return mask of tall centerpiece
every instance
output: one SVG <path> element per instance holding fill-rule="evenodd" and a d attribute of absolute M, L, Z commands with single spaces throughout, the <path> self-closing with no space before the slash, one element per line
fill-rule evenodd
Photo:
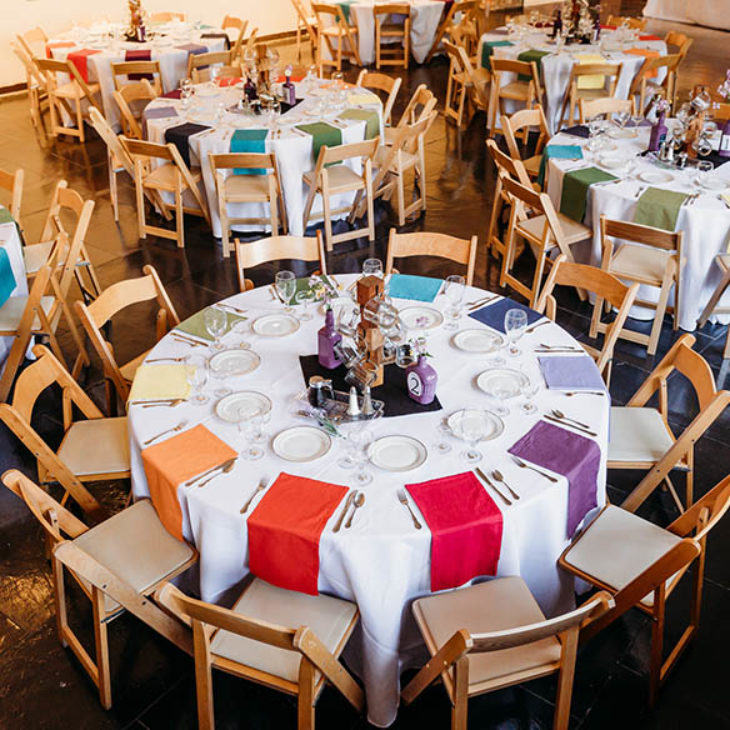
<path fill-rule="evenodd" d="M 125 37 L 130 41 L 143 42 L 146 40 L 146 29 L 144 19 L 144 11 L 141 5 L 141 0 L 128 0 L 129 18 L 129 27 Z"/>
<path fill-rule="evenodd" d="M 725 121 L 721 136 L 718 154 L 723 157 L 730 157 L 730 114 Z M 726 106 L 730 104 L 730 68 L 726 73 L 726 77 L 723 83 L 719 86 L 717 91 L 723 99 Z"/>

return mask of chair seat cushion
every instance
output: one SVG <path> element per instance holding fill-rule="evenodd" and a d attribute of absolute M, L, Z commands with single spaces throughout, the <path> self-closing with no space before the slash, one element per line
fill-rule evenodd
<path fill-rule="evenodd" d="M 362 176 L 357 174 L 344 164 L 337 164 L 326 169 L 328 176 L 328 184 L 331 191 L 336 193 L 338 189 L 347 189 L 351 190 L 365 187 Z M 313 170 L 304 173 L 303 177 L 306 183 L 311 186 L 314 174 Z"/>
<path fill-rule="evenodd" d="M 564 556 L 565 562 L 584 573 L 595 578 L 602 584 L 617 592 L 624 587 L 682 540 L 678 536 L 619 507 L 609 505 L 599 515 Z M 654 597 L 652 592 L 640 602 L 647 607 L 652 606 Z"/>
<path fill-rule="evenodd" d="M 53 247 L 54 241 L 48 241 L 24 246 L 22 250 L 26 274 L 30 275 L 38 272 L 42 266 L 44 266 Z"/>
<path fill-rule="evenodd" d="M 178 168 L 172 163 L 165 163 L 158 166 L 153 170 L 144 176 L 144 183 L 145 187 L 157 188 L 167 190 L 174 190 L 177 184 L 177 176 Z M 191 175 L 194 182 L 200 181 L 200 171 L 195 169 L 190 169 Z M 181 185 L 183 189 L 187 189 L 188 185 L 183 178 Z"/>
<path fill-rule="evenodd" d="M 530 82 L 516 81 L 511 83 L 503 85 L 499 88 L 499 97 L 503 98 L 519 100 L 526 100 L 530 99 Z"/>
<path fill-rule="evenodd" d="M 592 230 L 586 226 L 558 212 L 558 219 L 561 225 L 564 239 L 568 245 L 588 238 L 592 238 L 593 234 Z M 536 239 L 541 239 L 545 225 L 546 219 L 544 215 L 539 215 L 517 224 L 517 232 L 523 231 Z"/>
<path fill-rule="evenodd" d="M 232 607 L 236 613 L 280 626 L 292 628 L 308 626 L 335 656 L 339 656 L 352 629 L 357 607 L 350 602 L 324 595 L 313 596 L 276 587 L 256 578 Z M 297 652 L 279 648 L 219 629 L 210 641 L 212 653 L 292 682 L 297 683 L 301 655 Z"/>
<path fill-rule="evenodd" d="M 673 252 L 647 246 L 635 244 L 626 244 L 619 247 L 611 260 L 610 271 L 620 277 L 631 278 L 646 283 L 653 283 L 660 287 L 668 262 L 670 266 L 676 258 Z"/>
<path fill-rule="evenodd" d="M 674 439 L 663 420 L 658 410 L 651 408 L 627 407 L 612 407 L 610 414 L 610 435 L 607 458 L 608 462 L 637 462 L 643 464 L 652 464 L 659 460 L 674 443 Z"/>
<path fill-rule="evenodd" d="M 83 98 L 84 94 L 81 88 L 74 80 L 65 84 L 59 85 L 54 92 L 57 97 L 74 99 L 79 98 Z M 100 87 L 98 83 L 90 83 L 86 85 L 93 96 L 100 91 Z"/>
<path fill-rule="evenodd" d="M 237 196 L 243 196 L 247 197 L 254 196 L 266 200 L 269 196 L 269 180 L 268 175 L 229 175 L 225 180 L 223 185 L 226 197 L 233 199 Z"/>
<path fill-rule="evenodd" d="M 496 579 L 465 588 L 418 599 L 413 603 L 413 612 L 432 656 L 457 630 L 464 629 L 473 634 L 512 629 L 544 621 L 545 617 L 523 579 L 514 576 Z M 508 682 L 511 675 L 521 672 L 549 673 L 560 659 L 561 649 L 559 641 L 554 636 L 540 641 L 512 648 L 469 655 L 469 694 L 475 694 L 502 680 Z"/>
<path fill-rule="evenodd" d="M 105 474 L 116 474 L 130 471 L 130 456 L 127 417 L 116 417 L 85 420 L 74 422 L 65 434 L 57 455 L 76 476 L 83 477 Z"/>
<path fill-rule="evenodd" d="M 0 308 L 0 333 L 6 333 L 11 334 L 16 332 L 20 324 L 28 300 L 28 296 L 12 296 Z M 44 312 L 48 315 L 56 301 L 54 296 L 43 296 L 41 299 L 41 306 Z M 36 317 L 31 328 L 35 331 L 40 330 L 40 319 Z"/>

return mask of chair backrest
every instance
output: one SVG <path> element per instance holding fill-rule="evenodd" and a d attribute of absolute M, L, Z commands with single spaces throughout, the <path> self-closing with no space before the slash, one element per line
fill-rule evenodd
<path fill-rule="evenodd" d="M 382 4 L 377 4 L 373 6 L 373 16 L 376 23 L 381 23 L 385 21 L 389 15 L 394 14 L 401 16 L 405 16 L 405 18 L 409 19 L 411 14 L 411 6 L 406 3 L 386 3 Z"/>
<path fill-rule="evenodd" d="M 45 77 L 38 68 L 32 55 L 30 55 L 24 46 L 11 42 L 10 45 L 14 53 L 23 65 L 26 71 L 26 77 L 29 91 L 32 88 L 38 88 L 45 91 L 47 85 L 47 81 Z"/>
<path fill-rule="evenodd" d="M 47 88 L 51 94 L 57 88 L 57 79 L 56 74 L 66 74 L 71 77 L 71 80 L 77 84 L 90 105 L 99 108 L 98 102 L 96 98 L 91 92 L 87 83 L 81 75 L 75 64 L 70 59 L 62 60 L 34 57 L 35 62 L 40 71 L 45 75 Z"/>
<path fill-rule="evenodd" d="M 140 123 L 142 108 L 140 104 L 135 104 L 135 102 L 145 101 L 149 102 L 156 99 L 158 95 L 147 79 L 137 81 L 122 85 L 113 92 L 113 96 L 122 116 L 121 120 L 124 134 L 135 139 L 143 139 L 142 127 Z M 139 116 L 134 112 L 139 108 Z"/>
<path fill-rule="evenodd" d="M 541 105 L 537 105 L 535 108 L 519 110 L 510 116 L 502 115 L 501 120 L 502 129 L 510 155 L 515 159 L 522 159 L 516 139 L 518 132 L 523 132 L 523 146 L 527 145 L 527 134 L 531 128 L 537 128 L 539 136 L 536 143 L 535 154 L 540 154 L 549 138 L 550 134 L 545 115 Z"/>
<path fill-rule="evenodd" d="M 9 210 L 18 225 L 20 225 L 20 220 L 23 190 L 24 172 L 23 168 L 17 168 L 13 174 L 0 169 L 0 187 L 10 193 L 10 197 Z"/>
<path fill-rule="evenodd" d="M 500 78 L 502 73 L 514 73 L 523 76 L 529 77 L 529 82 L 532 86 L 535 94 L 539 94 L 540 84 L 537 64 L 533 61 L 529 62 L 512 59 L 496 58 L 492 57 L 490 61 L 493 73 L 498 78 L 494 81 L 497 95 L 501 86 L 501 82 Z"/>
<path fill-rule="evenodd" d="M 610 117 L 611 115 L 623 112 L 628 112 L 633 114 L 635 107 L 633 98 L 627 99 L 620 99 L 609 97 L 589 100 L 585 99 L 578 99 L 579 111 L 579 120 L 581 124 L 587 123 L 586 121 L 595 117 Z"/>
<path fill-rule="evenodd" d="M 661 84 L 663 88 L 669 92 L 673 92 L 673 88 L 676 72 L 679 65 L 683 58 L 680 53 L 663 55 L 662 56 L 645 58 L 632 82 L 630 90 L 628 95 L 630 99 L 638 95 L 642 100 L 645 94 L 646 83 L 653 78 L 660 69 L 666 68 L 666 75 Z"/>
<path fill-rule="evenodd" d="M 730 474 L 717 484 L 668 526 L 667 530 L 681 537 L 687 536 L 693 532 L 696 540 L 701 541 L 726 513 L 730 507 Z"/>
<path fill-rule="evenodd" d="M 233 169 L 260 169 L 273 171 L 273 175 L 277 175 L 277 170 L 276 155 L 273 153 L 223 153 L 209 156 L 210 164 L 214 177 L 218 170 Z"/>
<path fill-rule="evenodd" d="M 128 84 L 135 83 L 143 78 L 135 79 L 129 78 L 132 76 L 142 77 L 149 82 L 151 80 L 143 77 L 152 76 L 151 84 L 153 84 L 157 95 L 161 95 L 163 91 L 160 63 L 158 60 L 141 60 L 137 61 L 132 61 L 116 62 L 111 64 L 115 90 L 119 90 Z"/>
<path fill-rule="evenodd" d="M 437 99 L 424 83 L 417 87 L 407 105 L 398 123 L 397 127 L 402 127 L 408 124 L 413 124 L 419 122 L 428 117 L 435 108 L 437 103 Z"/>
<path fill-rule="evenodd" d="M 84 200 L 78 192 L 68 187 L 66 181 L 62 180 L 56 186 L 46 218 L 41 236 L 41 241 L 46 242 L 56 238 L 58 234 L 62 232 L 66 234 L 72 247 L 79 250 L 84 244 L 95 205 L 95 200 Z M 73 225 L 73 230 L 64 222 L 70 218 Z M 66 262 L 74 267 L 76 261 Z M 63 264 L 65 259 L 61 258 L 58 263 Z"/>
<path fill-rule="evenodd" d="M 198 83 L 198 72 L 203 69 L 211 66 L 220 65 L 230 65 L 232 61 L 232 51 L 218 51 L 199 54 L 189 54 L 188 61 L 187 74 L 194 82 Z"/>
<path fill-rule="evenodd" d="M 335 163 L 340 163 L 346 160 L 360 158 L 363 163 L 371 163 L 380 143 L 380 137 L 378 136 L 372 139 L 329 147 L 325 145 L 321 147 L 315 169 L 315 178 L 318 178 L 319 174 L 324 171 L 326 166 Z M 365 168 L 363 168 L 363 176 L 365 173 Z"/>
<path fill-rule="evenodd" d="M 693 43 L 694 39 L 681 32 L 671 30 L 666 33 L 665 42 L 668 47 L 673 47 L 677 49 L 677 53 L 683 58 L 687 55 L 689 49 Z"/>
<path fill-rule="evenodd" d="M 327 269 L 325 251 L 321 231 L 317 231 L 316 237 L 281 236 L 273 236 L 249 242 L 241 242 L 238 238 L 234 239 L 234 246 L 239 284 L 239 288 L 242 292 L 252 288 L 245 276 L 245 270 L 269 262 L 285 260 L 319 261 L 319 273 L 326 275 Z"/>
<path fill-rule="evenodd" d="M 667 251 L 677 252 L 679 262 L 681 261 L 682 251 L 683 231 L 674 232 L 626 221 L 609 219 L 605 215 L 601 215 L 600 221 L 601 239 L 602 245 L 607 244 L 607 239 L 611 238 L 661 249 Z"/>
<path fill-rule="evenodd" d="M 221 28 L 225 31 L 229 28 L 234 28 L 238 30 L 235 40 L 231 49 L 231 58 L 236 60 L 239 56 L 248 24 L 248 21 L 244 21 L 236 16 L 225 15 Z"/>
<path fill-rule="evenodd" d="M 363 68 L 359 74 L 356 84 L 360 88 L 373 89 L 384 92 L 387 96 L 383 109 L 382 117 L 384 126 L 388 126 L 391 121 L 392 109 L 400 88 L 402 81 L 400 77 L 392 77 L 382 73 L 369 71 Z"/>
<path fill-rule="evenodd" d="M 603 78 L 603 91 L 609 96 L 614 96 L 617 84 L 622 71 L 623 63 L 614 64 L 613 63 L 575 63 L 571 72 L 571 85 L 574 91 L 576 89 L 580 78 L 586 76 L 599 76 Z"/>
<path fill-rule="evenodd" d="M 447 259 L 467 266 L 465 279 L 467 286 L 472 286 L 478 244 L 477 235 L 473 236 L 469 239 L 462 239 L 440 233 L 420 232 L 397 234 L 395 227 L 390 230 L 385 272 L 387 276 L 392 272 L 394 259 L 416 256 L 432 256 Z"/>
<path fill-rule="evenodd" d="M 176 20 L 182 22 L 186 21 L 186 14 L 179 12 L 158 12 L 149 14 L 148 18 L 150 22 L 164 23 L 174 21 Z"/>
<path fill-rule="evenodd" d="M 96 108 L 89 109 L 91 124 L 106 144 L 109 156 L 109 164 L 111 165 L 114 161 L 122 165 L 127 173 L 133 178 L 134 176 L 134 163 L 131 157 L 122 144 L 119 137 L 110 125 L 102 113 Z"/>
<path fill-rule="evenodd" d="M 16 37 L 22 47 L 31 58 L 35 56 L 44 56 L 46 44 L 48 43 L 48 36 L 40 26 L 37 26 L 21 34 L 17 34 Z"/>
<path fill-rule="evenodd" d="M 226 14 L 223 19 L 221 25 L 221 29 L 225 30 L 229 28 L 241 29 L 246 27 L 248 21 L 244 21 L 239 17 Z"/>
<path fill-rule="evenodd" d="M 607 25 L 619 26 L 624 25 L 631 29 L 638 30 L 644 30 L 647 23 L 647 18 L 638 18 L 627 16 L 619 16 L 609 15 L 607 21 Z"/>

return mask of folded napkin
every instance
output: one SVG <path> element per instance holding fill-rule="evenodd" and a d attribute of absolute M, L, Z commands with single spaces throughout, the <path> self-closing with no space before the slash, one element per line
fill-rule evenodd
<path fill-rule="evenodd" d="M 230 50 L 231 46 L 230 39 L 227 33 L 223 32 L 209 32 L 201 34 L 201 39 L 222 39 L 224 42 L 224 50 Z"/>
<path fill-rule="evenodd" d="M 230 145 L 229 149 L 231 153 L 266 153 L 266 140 L 269 133 L 268 129 L 238 129 L 234 133 L 230 141 Z M 241 175 L 263 175 L 267 174 L 267 170 L 263 168 L 234 168 L 234 174 Z"/>
<path fill-rule="evenodd" d="M 235 86 L 244 80 L 240 77 L 219 77 L 215 79 L 215 84 L 220 88 L 225 88 Z"/>
<path fill-rule="evenodd" d="M 254 575 L 276 586 L 313 595 L 318 595 L 319 555 L 319 542 L 324 527 L 347 493 L 346 487 L 297 476 L 281 473 L 265 494 L 248 519 L 249 568 Z"/>
<path fill-rule="evenodd" d="M 348 102 L 350 106 L 367 105 L 371 105 L 379 103 L 379 98 L 377 95 L 368 93 L 359 93 L 355 94 L 348 94 Z"/>
<path fill-rule="evenodd" d="M 14 276 L 8 254 L 4 247 L 0 244 L 0 306 L 2 306 L 8 299 L 17 286 L 17 283 Z"/>
<path fill-rule="evenodd" d="M 151 50 L 147 49 L 129 49 L 125 51 L 125 62 L 142 61 L 151 61 Z M 154 75 L 147 73 L 138 74 L 129 74 L 128 77 L 131 80 L 140 80 L 145 79 L 150 80 L 154 80 Z"/>
<path fill-rule="evenodd" d="M 661 55 L 658 51 L 639 48 L 631 48 L 623 51 L 628 54 L 637 55 L 642 56 L 646 58 L 657 58 Z M 658 75 L 658 69 L 653 69 L 647 76 L 647 78 L 656 78 Z"/>
<path fill-rule="evenodd" d="M 57 48 L 68 48 L 75 47 L 76 43 L 72 41 L 59 41 L 46 44 L 46 57 L 50 59 L 53 58 L 53 50 Z"/>
<path fill-rule="evenodd" d="M 89 56 L 100 53 L 100 50 L 88 49 L 84 48 L 70 52 L 67 57 L 76 67 L 80 75 L 87 84 L 89 82 L 88 71 L 88 65 L 87 61 Z"/>
<path fill-rule="evenodd" d="M 176 109 L 172 106 L 158 106 L 150 108 L 149 106 L 142 111 L 143 123 L 143 135 L 148 138 L 148 128 L 147 124 L 148 120 L 153 119 L 169 118 L 178 116 Z"/>
<path fill-rule="evenodd" d="M 502 514 L 472 471 L 406 486 L 431 531 L 431 592 L 457 587 L 478 576 L 496 575 L 501 549 L 503 526 Z"/>
<path fill-rule="evenodd" d="M 587 390 L 594 391 L 599 390 L 606 391 L 606 386 L 593 359 L 586 355 L 571 356 L 549 355 L 538 358 L 540 368 L 548 389 L 578 391 Z"/>
<path fill-rule="evenodd" d="M 191 166 L 189 144 L 189 138 L 194 135 L 211 128 L 212 127 L 189 122 L 177 126 L 171 127 L 165 130 L 165 142 L 175 144 L 182 158 L 188 167 Z"/>
<path fill-rule="evenodd" d="M 208 308 L 206 307 L 180 323 L 175 329 L 188 334 L 196 338 L 214 342 L 214 338 L 207 332 L 205 325 L 205 313 Z M 226 328 L 224 334 L 226 334 L 241 321 L 245 321 L 247 317 L 234 314 L 230 312 L 225 312 L 227 320 Z"/>
<path fill-rule="evenodd" d="M 393 274 L 390 278 L 388 289 L 389 296 L 400 299 L 406 299 L 425 302 L 433 302 L 443 285 L 443 280 L 429 277 L 398 274 Z"/>
<path fill-rule="evenodd" d="M 570 135 L 587 139 L 590 135 L 589 128 L 585 125 L 576 125 L 560 130 L 560 133 Z"/>
<path fill-rule="evenodd" d="M 544 421 L 539 421 L 519 440 L 507 452 L 522 459 L 565 476 L 569 481 L 568 500 L 568 516 L 566 528 L 566 537 L 570 540 L 588 512 L 597 506 L 597 478 L 602 454 L 597 443 L 588 438 Z"/>
<path fill-rule="evenodd" d="M 162 523 L 170 534 L 182 541 L 183 537 L 182 514 L 178 492 L 184 482 L 238 455 L 235 451 L 201 424 L 142 450 L 141 455 L 152 502 Z"/>
<path fill-rule="evenodd" d="M 536 62 L 539 77 L 543 77 L 542 58 L 551 52 L 534 49 L 530 49 L 523 52 L 518 55 L 517 60 L 524 62 Z M 518 74 L 518 80 L 528 82 L 532 80 L 532 76 L 527 74 Z"/>
<path fill-rule="evenodd" d="M 544 187 L 545 174 L 547 166 L 548 159 L 563 159 L 574 160 L 583 159 L 583 155 L 582 148 L 577 145 L 547 145 L 543 152 L 537 180 L 541 187 Z"/>
<path fill-rule="evenodd" d="M 350 12 L 350 6 L 354 0 L 343 0 L 336 3 L 342 12 L 343 15 L 346 22 L 349 24 L 351 19 Z"/>
<path fill-rule="evenodd" d="M 520 309 L 526 312 L 528 326 L 537 321 L 543 318 L 543 315 L 517 301 L 507 298 L 503 298 L 476 311 L 469 314 L 469 316 L 499 332 L 505 333 L 504 324 L 504 319 L 507 311 L 511 309 Z"/>
<path fill-rule="evenodd" d="M 589 167 L 566 173 L 563 178 L 563 184 L 560 207 L 560 212 L 578 222 L 582 223 L 586 212 L 588 189 L 593 183 L 615 180 L 616 177 L 595 167 Z"/>
<path fill-rule="evenodd" d="M 504 40 L 499 40 L 495 41 L 484 41 L 482 45 L 481 62 L 481 66 L 491 71 L 491 63 L 490 58 L 492 55 L 495 47 L 510 46 L 514 45 L 512 42 Z"/>
<path fill-rule="evenodd" d="M 376 111 L 359 109 L 349 109 L 339 115 L 339 118 L 345 120 L 361 120 L 366 122 L 365 137 L 366 140 L 374 139 L 380 133 L 380 125 L 379 116 Z"/>
<path fill-rule="evenodd" d="M 640 35 L 639 38 L 640 41 L 663 41 L 664 39 L 655 35 L 649 34 L 647 35 Z"/>
<path fill-rule="evenodd" d="M 342 144 L 342 130 L 339 128 L 324 122 L 316 122 L 299 125 L 296 128 L 303 132 L 312 136 L 312 152 L 315 166 L 319 156 L 320 150 L 323 146 L 332 147 L 338 146 Z"/>
<path fill-rule="evenodd" d="M 199 55 L 208 52 L 208 47 L 204 45 L 192 43 L 182 44 L 183 45 L 176 46 L 177 49 L 182 50 L 188 51 L 188 55 L 192 54 L 195 55 Z"/>
<path fill-rule="evenodd" d="M 175 99 L 180 99 L 181 97 L 181 90 L 179 89 L 175 89 L 162 95 L 160 98 Z"/>
<path fill-rule="evenodd" d="M 634 222 L 639 224 L 663 229 L 669 231 L 675 231 L 680 209 L 687 197 L 684 193 L 649 187 L 644 192 L 639 199 L 634 216 Z"/>
<path fill-rule="evenodd" d="M 579 76 L 577 80 L 577 88 L 582 89 L 600 89 L 604 88 L 605 82 L 605 76 L 599 74 L 588 76 Z M 575 57 L 579 64 L 585 65 L 606 63 L 605 57 L 598 54 L 577 54 Z"/>
<path fill-rule="evenodd" d="M 190 391 L 190 386 L 187 380 L 187 375 L 189 366 L 176 364 L 150 365 L 143 365 L 137 368 L 129 397 L 129 401 L 143 400 L 170 399 L 188 399 Z"/>

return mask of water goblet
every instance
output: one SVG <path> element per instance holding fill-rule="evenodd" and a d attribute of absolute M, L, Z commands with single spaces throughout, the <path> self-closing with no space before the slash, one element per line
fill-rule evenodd
<path fill-rule="evenodd" d="M 344 434 L 344 438 L 342 441 L 344 452 L 343 456 L 337 462 L 338 466 L 343 469 L 352 469 L 356 466 L 357 460 L 357 451 L 359 447 L 360 434 L 363 426 L 363 422 L 352 422 L 341 424 L 339 427 Z"/>
<path fill-rule="evenodd" d="M 189 107 L 192 95 L 193 95 L 193 85 L 191 79 L 185 78 L 180 81 L 180 98 L 183 109 L 187 109 Z"/>
<path fill-rule="evenodd" d="M 263 457 L 264 453 L 263 449 L 256 445 L 254 441 L 256 426 L 253 421 L 258 417 L 257 413 L 249 408 L 241 407 L 237 412 L 238 428 L 240 437 L 243 443 L 243 447 L 241 453 L 241 457 L 247 460 L 257 460 Z"/>
<path fill-rule="evenodd" d="M 187 380 L 193 389 L 193 394 L 189 401 L 195 405 L 203 405 L 209 402 L 209 397 L 201 391 L 208 379 L 207 361 L 202 356 L 196 355 L 190 355 L 186 357 L 185 362 L 187 366 L 186 373 Z"/>
<path fill-rule="evenodd" d="M 220 337 L 227 331 L 228 323 L 226 312 L 216 307 L 208 307 L 204 313 L 204 325 L 209 335 L 214 338 L 213 349 L 218 350 L 223 349 L 223 345 L 220 341 Z"/>
<path fill-rule="evenodd" d="M 488 433 L 489 423 L 486 412 L 476 409 L 464 409 L 461 414 L 461 418 L 456 421 L 455 428 L 457 435 L 463 440 L 467 442 L 467 448 L 461 452 L 461 456 L 467 463 L 472 464 L 480 462 L 483 457 L 482 453 L 477 449 L 477 445 L 484 437 Z"/>
<path fill-rule="evenodd" d="M 526 312 L 520 309 L 510 309 L 505 313 L 504 328 L 509 342 L 508 353 L 512 358 L 520 355 L 522 351 L 518 348 L 516 343 L 523 335 L 527 326 L 527 316 Z"/>
<path fill-rule="evenodd" d="M 539 391 L 539 384 L 536 379 L 530 378 L 530 376 L 525 373 L 525 380 L 520 386 L 520 393 L 525 398 L 525 402 L 522 404 L 521 409 L 525 414 L 532 414 L 536 413 L 538 409 L 533 400 Z"/>
<path fill-rule="evenodd" d="M 364 276 L 373 275 L 383 279 L 383 264 L 381 260 L 377 258 L 368 258 L 363 263 L 362 272 Z"/>
<path fill-rule="evenodd" d="M 356 465 L 356 471 L 354 478 L 356 483 L 363 486 L 372 482 L 373 478 L 367 467 L 369 460 L 369 450 L 374 438 L 371 428 L 365 425 L 360 432 L 357 448 L 355 453 Z"/>
<path fill-rule="evenodd" d="M 700 160 L 697 164 L 695 180 L 694 181 L 698 191 L 704 188 L 709 175 L 714 169 L 714 164 L 708 160 Z"/>
<path fill-rule="evenodd" d="M 310 321 L 313 317 L 309 309 L 310 304 L 315 301 L 315 295 L 313 291 L 309 290 L 303 290 L 296 293 L 295 302 L 301 306 L 301 312 L 299 318 L 303 321 Z"/>
<path fill-rule="evenodd" d="M 239 335 L 241 339 L 236 346 L 240 349 L 246 350 L 251 348 L 250 344 L 246 339 L 251 333 L 250 323 L 246 320 L 242 319 L 237 321 L 232 329 L 233 332 Z"/>
<path fill-rule="evenodd" d="M 449 303 L 447 310 L 447 321 L 444 328 L 448 330 L 454 330 L 458 328 L 459 321 L 461 314 L 461 308 L 465 292 L 465 278 L 460 275 L 449 275 L 445 280 L 444 293 Z"/>
<path fill-rule="evenodd" d="M 437 453 L 442 454 L 450 453 L 452 449 L 451 445 L 447 440 L 448 437 L 452 435 L 451 430 L 448 425 L 444 420 L 440 419 L 439 420 L 436 426 L 437 440 L 434 446 Z"/>
<path fill-rule="evenodd" d="M 296 278 L 294 272 L 287 270 L 282 270 L 275 275 L 275 286 L 278 293 L 285 306 L 284 311 L 290 315 L 293 311 L 291 304 L 291 300 L 295 294 L 296 288 Z"/>

